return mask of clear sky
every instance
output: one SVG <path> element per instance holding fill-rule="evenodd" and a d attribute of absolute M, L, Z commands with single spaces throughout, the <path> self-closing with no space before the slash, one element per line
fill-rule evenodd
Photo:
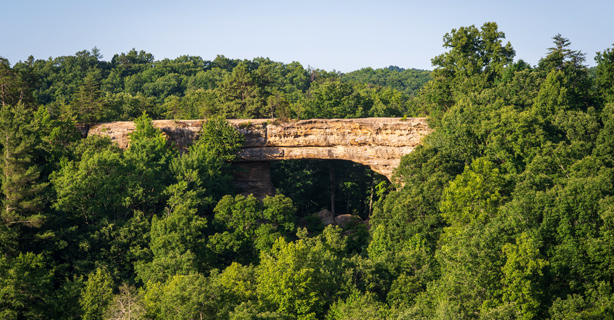
<path fill-rule="evenodd" d="M 394 1 L 390 0 L 354 1 L 317 0 L 251 1 L 226 0 L 210 1 L 175 0 L 171 1 L 115 0 L 99 1 L 77 0 L 1 0 L 2 16 L 0 20 L 0 55 L 13 63 L 26 59 L 31 55 L 38 59 L 74 54 L 82 50 L 100 49 L 104 60 L 110 60 L 115 54 L 135 49 L 152 53 L 156 59 L 173 58 L 183 55 L 192 55 L 211 60 L 219 54 L 230 58 L 249 59 L 264 57 L 286 63 L 297 61 L 306 67 L 348 72 L 366 67 L 379 68 L 394 65 L 405 68 L 432 69 L 430 59 L 444 51 L 442 39 L 444 34 L 459 26 L 481 25 L 488 21 L 496 21 L 516 51 L 516 59 L 522 59 L 534 65 L 543 57 L 552 43 L 552 37 L 558 33 L 572 41 L 571 49 L 586 52 L 587 64 L 594 65 L 594 53 L 614 46 L 614 0 L 594 0 L 572 1 L 568 0 L 474 1 Z"/>

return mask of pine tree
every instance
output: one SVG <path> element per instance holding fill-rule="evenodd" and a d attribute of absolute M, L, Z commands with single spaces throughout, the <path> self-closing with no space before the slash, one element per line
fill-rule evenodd
<path fill-rule="evenodd" d="M 73 97 L 73 101 L 66 111 L 68 118 L 87 125 L 90 125 L 102 118 L 102 113 L 104 109 L 104 103 L 101 96 L 100 85 L 94 72 L 91 72 L 87 74 L 78 90 Z"/>
<path fill-rule="evenodd" d="M 2 156 L 1 161 L 2 173 L 1 177 L 2 205 L 1 218 L 3 223 L 9 228 L 17 224 L 33 227 L 41 226 L 44 217 L 41 213 L 44 206 L 44 200 L 42 192 L 48 183 L 40 181 L 40 169 L 35 162 L 35 155 L 38 138 L 32 127 L 31 119 L 33 114 L 20 103 L 15 106 L 3 105 L 0 115 L 0 136 L 2 148 Z"/>

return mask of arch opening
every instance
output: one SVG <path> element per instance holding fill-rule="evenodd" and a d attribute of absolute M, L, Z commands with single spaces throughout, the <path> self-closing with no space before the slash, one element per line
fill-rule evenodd
<path fill-rule="evenodd" d="M 333 216 L 348 215 L 357 216 L 364 220 L 369 219 L 374 205 L 382 194 L 378 190 L 384 190 L 391 185 L 386 177 L 372 170 L 367 166 L 347 160 L 283 160 L 266 163 L 258 163 L 263 166 L 256 170 L 262 173 L 268 168 L 268 175 L 275 193 L 280 193 L 292 199 L 297 209 L 297 215 L 302 218 L 327 209 Z"/>

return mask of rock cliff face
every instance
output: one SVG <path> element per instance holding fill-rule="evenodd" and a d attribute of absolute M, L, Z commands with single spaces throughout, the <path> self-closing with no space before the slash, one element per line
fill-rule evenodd
<path fill-rule="evenodd" d="M 284 122 L 280 122 L 262 119 L 250 120 L 229 120 L 246 138 L 245 146 L 238 154 L 238 162 L 254 162 L 303 159 L 331 159 L 348 160 L 366 165 L 390 179 L 393 171 L 399 164 L 402 156 L 411 152 L 430 131 L 424 118 L 366 118 L 364 119 L 318 119 Z M 170 142 L 174 143 L 180 148 L 185 148 L 197 137 L 202 125 L 202 120 L 157 120 L 152 123 L 164 132 Z M 114 122 L 99 124 L 91 128 L 88 134 L 108 136 L 122 148 L 126 148 L 129 143 L 129 134 L 136 128 L 133 122 Z"/>

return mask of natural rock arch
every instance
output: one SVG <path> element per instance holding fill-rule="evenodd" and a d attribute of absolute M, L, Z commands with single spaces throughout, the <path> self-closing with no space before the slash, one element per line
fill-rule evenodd
<path fill-rule="evenodd" d="M 430 131 L 424 118 L 363 118 L 361 119 L 317 119 L 283 122 L 260 119 L 249 120 L 239 119 L 228 120 L 246 137 L 244 148 L 238 153 L 237 162 L 252 162 L 303 159 L 329 159 L 348 160 L 363 164 L 390 179 L 393 171 L 399 164 L 402 156 L 411 152 Z M 152 124 L 164 132 L 169 140 L 181 147 L 186 147 L 196 138 L 201 128 L 202 120 L 155 120 Z M 108 136 L 122 148 L 128 147 L 129 141 L 129 134 L 135 129 L 134 122 L 123 121 L 98 124 L 89 129 L 89 134 Z"/>
<path fill-rule="evenodd" d="M 373 170 L 391 179 L 394 169 L 398 166 L 403 155 L 410 153 L 430 131 L 425 118 L 364 118 L 360 119 L 317 119 L 282 122 L 264 119 L 233 119 L 228 121 L 246 137 L 244 147 L 238 152 L 237 165 L 245 169 L 239 171 L 235 179 L 245 190 L 260 190 L 260 193 L 271 193 L 273 189 L 270 183 L 267 162 L 279 160 L 322 159 L 348 160 L 368 166 Z M 173 142 L 181 148 L 185 148 L 198 136 L 203 120 L 154 120 L 153 125 L 165 133 L 168 140 Z M 124 121 L 98 124 L 89 129 L 88 135 L 108 136 L 122 148 L 126 148 L 129 143 L 129 134 L 136 128 L 133 122 Z"/>

